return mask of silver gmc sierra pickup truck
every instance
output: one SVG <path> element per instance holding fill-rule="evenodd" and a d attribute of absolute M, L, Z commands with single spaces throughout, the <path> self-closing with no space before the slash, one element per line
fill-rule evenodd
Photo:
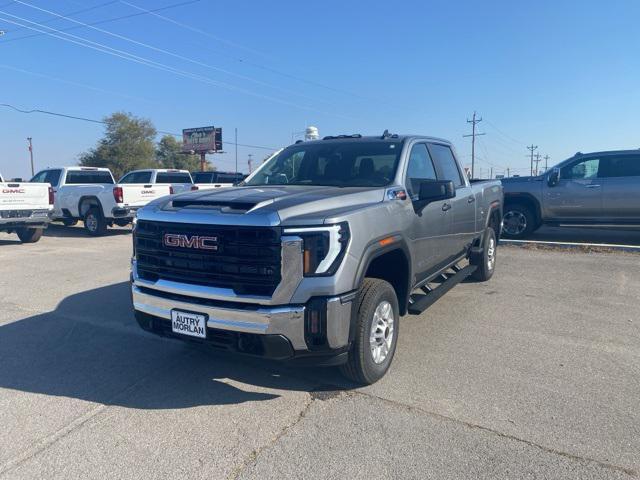
<path fill-rule="evenodd" d="M 523 238 L 544 224 L 565 227 L 628 228 L 640 229 L 640 150 L 622 150 L 587 153 L 578 153 L 539 176 L 503 179 L 505 199 L 503 234 L 512 238 Z"/>
<path fill-rule="evenodd" d="M 398 339 L 400 315 L 420 313 L 454 285 L 471 275 L 480 281 L 488 280 L 494 272 L 502 214 L 503 189 L 499 181 L 468 182 L 449 142 L 432 137 L 392 135 L 386 132 L 381 136 L 344 135 L 291 145 L 267 161 L 239 186 L 177 195 L 156 200 L 139 210 L 134 230 L 131 287 L 136 319 L 143 329 L 162 335 L 205 343 L 222 349 L 269 358 L 325 365 L 340 365 L 344 374 L 358 383 L 373 383 L 384 375 L 391 363 Z"/>

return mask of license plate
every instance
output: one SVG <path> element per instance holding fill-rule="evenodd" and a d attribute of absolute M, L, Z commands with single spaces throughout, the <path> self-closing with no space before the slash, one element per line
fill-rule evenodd
<path fill-rule="evenodd" d="M 176 310 L 172 310 L 171 314 L 172 320 L 172 331 L 179 334 L 201 338 L 206 338 L 206 323 L 207 317 L 206 315 Z"/>

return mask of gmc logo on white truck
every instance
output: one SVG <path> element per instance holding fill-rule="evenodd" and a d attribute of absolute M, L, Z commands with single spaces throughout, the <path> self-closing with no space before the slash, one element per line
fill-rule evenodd
<path fill-rule="evenodd" d="M 195 235 L 191 236 L 183 234 L 176 234 L 166 233 L 163 237 L 163 244 L 168 247 L 173 247 L 208 250 L 218 250 L 217 237 L 213 236 L 203 236 Z"/>
<path fill-rule="evenodd" d="M 3 189 L 2 192 L 4 194 L 15 194 L 17 193 L 22 194 L 26 193 L 26 190 L 22 188 L 11 188 L 7 189 Z"/>

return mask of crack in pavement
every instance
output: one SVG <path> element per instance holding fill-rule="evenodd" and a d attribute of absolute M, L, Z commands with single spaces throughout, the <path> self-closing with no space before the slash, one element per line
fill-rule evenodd
<path fill-rule="evenodd" d="M 275 445 L 278 441 L 303 420 L 314 402 L 318 400 L 309 392 L 309 398 L 293 422 L 283 427 L 273 438 L 263 445 L 253 450 L 241 464 L 234 469 L 232 471 L 227 477 L 228 480 L 236 480 L 248 466 L 255 462 L 260 454 L 265 450 Z"/>
<path fill-rule="evenodd" d="M 388 399 L 372 394 L 356 390 L 344 392 L 347 397 L 361 396 L 381 401 L 406 410 L 417 412 L 450 422 L 458 423 L 467 427 L 467 428 L 480 430 L 502 438 L 522 443 L 548 453 L 558 455 L 576 461 L 587 463 L 593 463 L 607 469 L 623 473 L 631 477 L 637 478 L 639 473 L 630 468 L 612 464 L 588 457 L 584 457 L 553 448 L 538 444 L 534 442 L 501 432 L 485 426 L 454 418 L 435 412 L 429 411 L 417 406 L 406 404 L 393 400 Z"/>

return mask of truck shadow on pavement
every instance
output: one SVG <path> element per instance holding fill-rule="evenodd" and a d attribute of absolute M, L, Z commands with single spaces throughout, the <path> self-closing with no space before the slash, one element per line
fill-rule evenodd
<path fill-rule="evenodd" d="M 60 223 L 51 223 L 44 232 L 44 237 L 75 238 L 89 238 L 91 237 L 84 229 L 82 222 L 79 222 L 76 226 L 70 227 L 65 226 Z M 131 226 L 126 227 L 118 227 L 108 228 L 103 237 L 127 235 L 131 233 Z"/>
<path fill-rule="evenodd" d="M 177 409 L 203 405 L 219 405 L 270 400 L 279 397 L 278 391 L 287 390 L 314 392 L 320 390 L 317 383 L 303 378 L 310 372 L 259 359 L 217 353 L 212 349 L 154 336 L 139 329 L 131 311 L 128 282 L 124 282 L 72 295 L 64 299 L 54 311 L 36 315 L 0 326 L 0 387 L 19 391 L 72 398 L 109 405 L 140 409 Z"/>

